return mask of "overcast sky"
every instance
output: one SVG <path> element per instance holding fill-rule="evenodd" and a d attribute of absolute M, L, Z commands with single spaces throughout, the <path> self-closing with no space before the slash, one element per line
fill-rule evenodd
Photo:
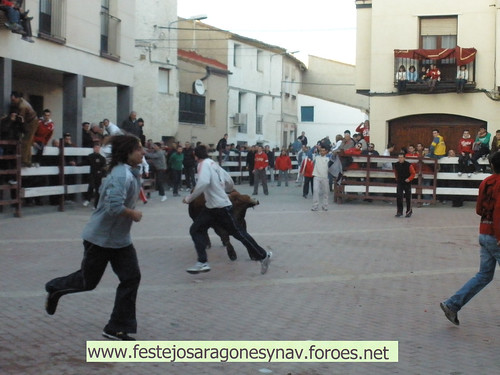
<path fill-rule="evenodd" d="M 304 1 L 262 0 L 243 1 L 225 0 L 178 0 L 178 16 L 186 18 L 197 15 L 206 14 L 208 18 L 202 21 L 215 27 L 287 49 L 288 52 L 301 51 L 296 56 L 307 64 L 307 54 L 352 64 L 355 64 L 356 22 L 356 10 L 354 0 L 310 0 Z"/>

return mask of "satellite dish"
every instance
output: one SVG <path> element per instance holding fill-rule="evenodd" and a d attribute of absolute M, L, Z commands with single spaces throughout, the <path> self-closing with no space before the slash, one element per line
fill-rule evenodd
<path fill-rule="evenodd" d="M 193 84 L 195 93 L 196 93 L 199 95 L 204 95 L 205 91 L 205 87 L 203 82 L 199 79 L 197 79 Z"/>

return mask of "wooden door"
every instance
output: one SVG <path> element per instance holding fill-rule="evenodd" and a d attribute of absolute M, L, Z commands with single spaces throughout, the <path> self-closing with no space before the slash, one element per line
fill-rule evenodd
<path fill-rule="evenodd" d="M 423 115 L 415 115 L 396 119 L 389 122 L 389 142 L 396 144 L 395 152 L 397 152 L 402 148 L 412 144 L 422 143 L 426 147 L 431 145 L 433 138 L 432 133 L 433 129 L 438 129 L 440 133 L 444 138 L 447 151 L 451 149 L 456 151 L 458 147 L 458 143 L 462 136 L 464 130 L 469 130 L 472 137 L 475 138 L 480 126 L 486 126 L 486 122 L 476 119 L 462 116 L 439 114 L 427 114 Z"/>

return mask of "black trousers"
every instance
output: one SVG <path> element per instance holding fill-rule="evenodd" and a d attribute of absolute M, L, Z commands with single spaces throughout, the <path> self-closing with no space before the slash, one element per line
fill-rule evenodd
<path fill-rule="evenodd" d="M 402 181 L 404 182 L 398 182 L 397 185 L 397 212 L 402 214 L 403 210 L 403 192 L 406 200 L 406 210 L 408 213 L 411 209 L 411 199 L 412 201 L 411 192 L 411 183 L 409 183 Z"/>
<path fill-rule="evenodd" d="M 51 292 L 58 291 L 63 295 L 71 293 L 75 293 L 93 290 L 99 283 L 109 261 L 113 270 L 120 280 L 116 293 L 114 307 L 109 321 L 105 328 L 111 331 L 131 333 L 136 333 L 137 326 L 136 315 L 136 302 L 137 292 L 140 282 L 141 276 L 135 248 L 132 244 L 123 248 L 103 248 L 84 240 L 84 254 L 80 270 L 66 276 L 53 279 L 46 284 L 47 290 Z"/>
<path fill-rule="evenodd" d="M 225 229 L 229 234 L 241 242 L 246 248 L 251 259 L 261 260 L 267 256 L 267 252 L 257 244 L 255 240 L 247 233 L 245 229 L 238 225 L 234 217 L 232 205 L 226 207 L 209 209 L 205 207 L 194 221 L 190 228 L 190 234 L 193 240 L 198 257 L 198 261 L 203 263 L 207 262 L 207 255 L 206 251 L 207 245 L 207 232 L 214 222 Z"/>

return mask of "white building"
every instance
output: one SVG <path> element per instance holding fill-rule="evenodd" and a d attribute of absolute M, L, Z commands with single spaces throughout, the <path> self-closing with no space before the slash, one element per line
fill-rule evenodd
<path fill-rule="evenodd" d="M 299 94 L 298 98 L 298 102 L 300 113 L 300 121 L 298 125 L 298 135 L 305 131 L 309 146 L 315 145 L 318 141 L 328 136 L 334 144 L 336 134 L 343 135 L 345 130 L 349 130 L 352 134 L 356 133 L 355 129 L 359 124 L 367 119 L 367 115 L 362 110 L 348 106 L 312 97 Z M 376 145 L 376 148 L 383 148 L 383 145 Z"/>

